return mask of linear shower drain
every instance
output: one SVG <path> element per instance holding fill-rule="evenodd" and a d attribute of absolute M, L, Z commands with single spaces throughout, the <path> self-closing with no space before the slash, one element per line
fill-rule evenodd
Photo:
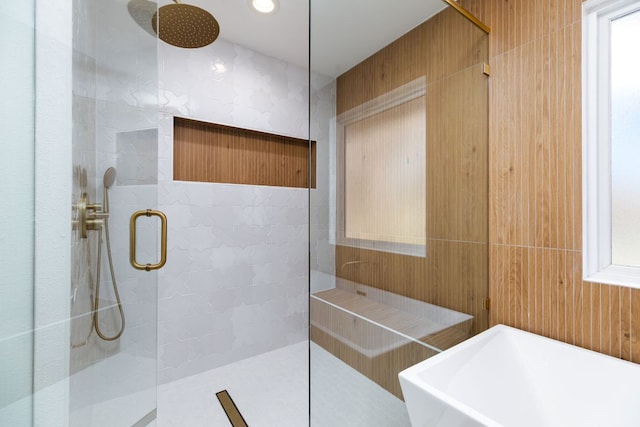
<path fill-rule="evenodd" d="M 242 415 L 239 411 L 233 400 L 226 389 L 216 393 L 216 395 L 230 422 L 233 427 L 248 427 L 248 426 Z"/>

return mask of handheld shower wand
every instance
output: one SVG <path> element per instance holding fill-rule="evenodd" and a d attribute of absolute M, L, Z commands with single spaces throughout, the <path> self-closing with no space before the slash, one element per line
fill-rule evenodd
<path fill-rule="evenodd" d="M 114 167 L 110 167 L 104 172 L 103 183 L 103 212 L 109 214 L 108 197 L 108 189 L 114 184 L 117 175 L 117 171 Z"/>
<path fill-rule="evenodd" d="M 115 167 L 109 167 L 105 172 L 103 179 L 103 203 L 101 215 L 103 222 L 103 226 L 100 231 L 98 242 L 98 257 L 96 277 L 96 289 L 94 303 L 93 320 L 95 331 L 100 338 L 106 341 L 113 341 L 119 338 L 123 334 L 125 326 L 125 317 L 117 285 L 113 263 L 108 222 L 109 216 L 108 193 L 109 188 L 114 184 L 117 173 Z M 104 229 L 111 280 L 121 320 L 121 326 L 119 331 L 113 336 L 107 336 L 101 331 L 99 323 L 99 308 L 100 280 L 102 251 L 102 229 Z"/>

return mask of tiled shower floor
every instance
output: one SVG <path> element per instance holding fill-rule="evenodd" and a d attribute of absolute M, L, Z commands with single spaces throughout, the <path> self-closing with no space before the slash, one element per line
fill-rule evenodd
<path fill-rule="evenodd" d="M 156 402 L 156 394 L 153 389 L 155 384 L 156 372 L 156 361 L 152 358 L 133 357 L 125 352 L 121 352 L 71 376 L 69 382 L 70 402 L 69 425 L 74 426 L 108 427 L 115 426 L 130 426 L 139 421 L 141 417 L 154 409 Z"/>
<path fill-rule="evenodd" d="M 148 426 L 155 427 L 226 427 L 231 426 L 214 394 L 218 391 L 227 389 L 250 427 L 303 427 L 309 424 L 308 397 L 308 343 L 303 342 L 160 386 L 157 390 L 158 418 Z M 312 342 L 311 346 L 312 372 L 312 409 L 311 426 L 316 427 L 394 427 L 410 426 L 404 403 Z M 71 379 L 83 392 L 77 392 L 70 406 L 70 424 L 112 427 L 125 427 L 131 425 L 156 405 L 153 387 L 145 387 L 140 378 L 154 378 L 155 359 L 124 360 L 126 353 L 101 362 L 100 369 L 86 370 L 74 375 Z M 119 377 L 123 366 L 135 366 L 137 374 L 126 378 Z"/>
<path fill-rule="evenodd" d="M 158 388 L 158 427 L 209 426 L 226 426 L 230 425 L 215 396 L 216 391 L 227 389 L 250 427 L 298 427 L 307 426 L 309 422 L 308 399 L 308 345 L 306 341 L 287 347 L 163 385 Z M 312 342 L 311 355 L 313 368 L 311 381 L 312 387 L 312 427 L 353 426 L 381 427 L 410 425 L 404 403 L 375 384 Z"/>
<path fill-rule="evenodd" d="M 388 392 L 317 345 L 312 343 L 311 351 L 312 365 L 311 385 L 312 407 L 311 426 L 316 427 L 350 426 L 357 427 L 396 427 L 411 426 L 404 402 Z"/>
<path fill-rule="evenodd" d="M 158 389 L 158 427 L 209 426 L 229 426 L 230 424 L 215 395 L 216 392 L 226 389 L 229 393 L 249 426 L 287 426 L 298 427 L 307 425 L 307 403 L 306 399 L 307 369 L 307 342 L 300 343 L 162 385 Z M 282 417 L 282 413 L 287 413 L 286 421 Z"/>

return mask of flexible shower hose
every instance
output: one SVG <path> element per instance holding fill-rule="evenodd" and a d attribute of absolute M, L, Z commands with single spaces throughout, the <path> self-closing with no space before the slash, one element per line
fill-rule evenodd
<path fill-rule="evenodd" d="M 94 300 L 93 315 L 93 322 L 96 333 L 102 340 L 109 341 L 113 341 L 117 339 L 123 334 L 125 327 L 125 317 L 119 293 L 114 271 L 108 223 L 108 217 L 104 219 L 104 230 L 106 238 L 106 242 L 109 265 L 113 288 L 121 320 L 121 327 L 116 335 L 109 337 L 102 332 L 99 325 L 99 306 L 100 284 L 100 279 L 102 244 L 102 230 L 99 234 L 98 247 L 98 258 L 96 278 L 96 288 Z"/>

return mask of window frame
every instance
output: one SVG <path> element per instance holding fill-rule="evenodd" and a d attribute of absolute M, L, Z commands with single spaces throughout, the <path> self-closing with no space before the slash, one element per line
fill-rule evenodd
<path fill-rule="evenodd" d="M 611 21 L 640 10 L 640 0 L 589 0 L 583 3 L 582 46 L 582 101 L 583 179 L 583 277 L 585 281 L 640 288 L 640 268 L 613 264 L 612 257 L 611 139 L 610 66 Z"/>

